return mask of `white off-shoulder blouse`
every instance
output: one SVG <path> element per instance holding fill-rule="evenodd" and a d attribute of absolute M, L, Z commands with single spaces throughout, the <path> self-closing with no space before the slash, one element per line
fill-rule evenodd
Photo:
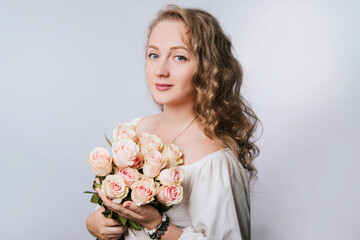
<path fill-rule="evenodd" d="M 182 184 L 184 191 L 184 196 L 181 203 L 173 206 L 166 214 L 170 217 L 170 223 L 184 230 L 179 240 L 191 239 L 192 240 L 209 239 L 224 240 L 222 239 L 235 240 L 246 240 L 250 239 L 250 194 L 247 176 L 244 169 L 228 147 L 208 155 L 194 163 L 188 165 L 180 166 L 186 172 L 186 177 Z M 125 237 L 128 240 L 140 240 L 150 239 L 148 235 L 143 231 L 135 231 L 136 235 L 129 231 Z M 135 119 L 132 123 L 136 123 L 140 119 Z"/>

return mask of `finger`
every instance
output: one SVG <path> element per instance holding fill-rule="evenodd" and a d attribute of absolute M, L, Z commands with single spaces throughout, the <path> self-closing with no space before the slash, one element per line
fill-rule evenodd
<path fill-rule="evenodd" d="M 99 188 L 94 189 L 96 190 L 99 196 L 102 200 L 104 205 L 105 205 L 111 210 L 117 213 L 121 216 L 127 218 L 131 220 L 135 220 L 141 218 L 141 216 L 137 213 L 131 210 L 132 209 L 127 209 L 122 206 L 122 204 L 115 203 L 111 200 L 107 198 Z M 134 205 L 137 207 L 135 204 Z"/>
<path fill-rule="evenodd" d="M 123 226 L 122 224 L 118 222 L 114 219 L 105 217 L 105 216 L 103 217 L 107 219 L 105 220 L 104 221 L 104 225 L 108 227 L 119 227 Z"/>
<path fill-rule="evenodd" d="M 123 206 L 122 208 L 122 204 L 114 203 L 111 199 L 107 198 L 103 192 L 98 188 L 94 189 L 96 190 L 99 196 L 103 202 L 110 210 L 120 213 L 122 211 L 127 211 Z"/>
<path fill-rule="evenodd" d="M 114 203 L 111 199 L 107 198 L 107 196 L 98 188 L 94 189 L 96 190 L 99 196 L 103 202 L 105 206 L 106 205 L 109 208 L 114 211 L 120 211 L 126 209 L 122 207 L 121 204 Z"/>
<path fill-rule="evenodd" d="M 118 226 L 120 227 L 108 227 L 106 228 L 106 232 L 108 236 L 113 235 L 115 237 L 116 235 L 120 235 L 120 236 L 124 233 L 127 228 L 123 226 Z"/>
<path fill-rule="evenodd" d="M 134 202 L 130 201 L 127 201 L 123 203 L 123 206 L 124 208 L 129 210 L 138 214 L 142 214 L 141 213 L 142 208 L 141 207 L 136 205 Z"/>
<path fill-rule="evenodd" d="M 95 182 L 98 184 L 100 184 L 100 180 L 97 176 L 95 179 Z"/>
<path fill-rule="evenodd" d="M 113 201 L 107 198 L 100 188 L 95 188 L 96 191 L 103 202 L 107 207 L 111 207 L 108 205 L 114 204 Z"/>

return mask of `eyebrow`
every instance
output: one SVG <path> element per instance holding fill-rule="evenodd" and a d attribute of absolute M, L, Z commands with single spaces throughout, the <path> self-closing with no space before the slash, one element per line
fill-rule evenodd
<path fill-rule="evenodd" d="M 169 49 L 171 50 L 181 49 L 185 50 L 190 53 L 189 49 L 185 47 L 181 46 L 174 46 Z M 153 45 L 149 45 L 147 48 L 147 49 L 152 48 L 157 49 L 155 50 L 159 50 L 159 48 Z"/>

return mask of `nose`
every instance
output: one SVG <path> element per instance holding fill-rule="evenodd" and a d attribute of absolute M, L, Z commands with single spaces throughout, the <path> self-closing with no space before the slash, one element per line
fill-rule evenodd
<path fill-rule="evenodd" d="M 170 71 L 169 71 L 166 59 L 162 59 L 157 62 L 157 65 L 155 69 L 155 75 L 158 77 L 169 77 L 170 73 Z"/>

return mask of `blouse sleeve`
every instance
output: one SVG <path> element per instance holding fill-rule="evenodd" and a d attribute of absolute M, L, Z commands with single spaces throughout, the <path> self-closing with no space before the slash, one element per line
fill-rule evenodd
<path fill-rule="evenodd" d="M 246 240 L 250 239 L 250 202 L 247 177 L 243 168 L 237 161 L 231 153 L 227 152 L 222 154 L 218 154 L 214 157 L 209 159 L 203 159 L 205 163 L 196 169 L 197 174 L 191 174 L 190 185 L 189 211 L 192 223 L 191 226 L 185 228 L 183 233 L 180 238 L 181 240 L 188 239 L 194 239 L 198 240 L 203 239 L 241 239 Z"/>

